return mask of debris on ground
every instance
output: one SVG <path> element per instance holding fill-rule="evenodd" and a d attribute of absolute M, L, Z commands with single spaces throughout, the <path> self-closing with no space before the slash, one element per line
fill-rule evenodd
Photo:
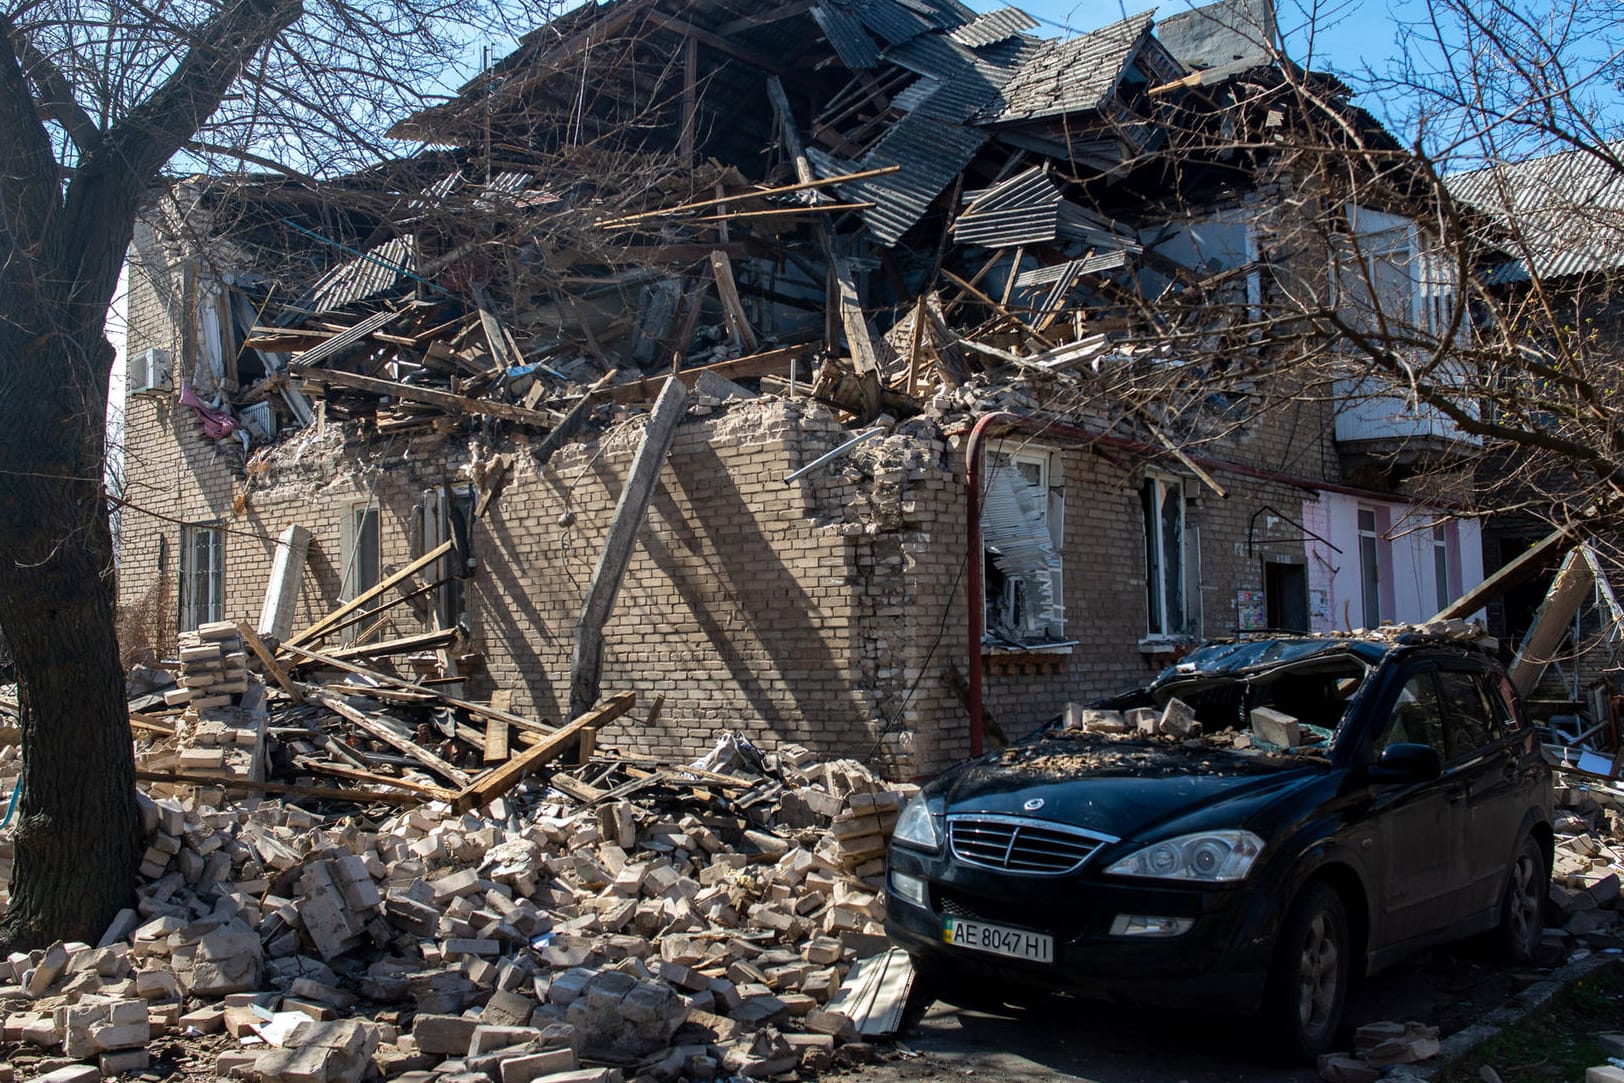
<path fill-rule="evenodd" d="M 246 666 L 235 626 L 205 626 L 182 652 L 176 689 L 194 694 L 163 710 L 163 677 L 145 673 L 133 722 L 145 843 L 137 899 L 96 944 L 60 944 L 0 961 L 0 1054 L 19 1078 L 96 1078 L 207 1054 L 218 1077 L 280 1083 L 384 1078 L 575 1082 L 769 1075 L 870 1059 L 869 1038 L 895 1031 L 911 978 L 884 938 L 883 852 L 909 786 L 890 786 L 854 760 L 820 762 L 797 745 L 764 754 L 735 734 L 723 734 L 708 768 L 622 756 L 577 722 L 556 730 L 524 719 L 507 762 L 478 765 L 498 711 L 357 665 L 304 667 L 306 679 L 269 689 Z M 587 718 L 605 726 L 632 708 L 633 695 L 608 696 Z M 16 774 L 16 745 L 0 751 L 0 775 Z M 10 865 L 10 841 L 0 837 L 0 861 Z"/>

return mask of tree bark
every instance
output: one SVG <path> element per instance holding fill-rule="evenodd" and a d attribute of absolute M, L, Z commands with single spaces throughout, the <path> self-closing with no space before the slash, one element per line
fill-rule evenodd
<path fill-rule="evenodd" d="M 10 906 L 0 926 L 0 950 L 34 947 L 58 939 L 96 942 L 121 907 L 132 904 L 140 843 L 132 751 L 114 622 L 113 551 L 102 485 L 106 375 L 112 358 L 99 321 L 88 327 L 82 325 L 65 333 L 27 334 L 10 325 L 0 331 L 0 476 L 0 619 L 15 660 L 19 691 L 23 756 Z"/>

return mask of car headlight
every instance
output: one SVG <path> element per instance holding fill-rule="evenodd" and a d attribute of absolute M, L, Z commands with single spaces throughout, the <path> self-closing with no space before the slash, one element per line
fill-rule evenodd
<path fill-rule="evenodd" d="M 896 824 L 892 837 L 894 841 L 922 849 L 938 850 L 942 843 L 942 834 L 932 810 L 922 794 L 916 794 L 905 806 Z"/>
<path fill-rule="evenodd" d="M 1260 837 L 1248 831 L 1224 830 L 1197 833 L 1166 840 L 1137 851 L 1109 866 L 1104 872 L 1113 875 L 1205 882 L 1234 882 L 1245 878 L 1264 845 Z"/>

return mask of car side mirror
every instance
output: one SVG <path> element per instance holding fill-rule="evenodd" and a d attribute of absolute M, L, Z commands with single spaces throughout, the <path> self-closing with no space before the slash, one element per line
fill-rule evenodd
<path fill-rule="evenodd" d="M 1396 743 L 1383 748 L 1371 773 L 1372 781 L 1390 784 L 1410 784 L 1428 781 L 1440 777 L 1443 767 L 1442 758 L 1438 750 L 1429 745 L 1417 743 Z"/>

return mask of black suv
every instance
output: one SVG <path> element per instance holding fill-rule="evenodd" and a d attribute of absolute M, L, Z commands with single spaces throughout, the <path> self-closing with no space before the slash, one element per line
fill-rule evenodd
<path fill-rule="evenodd" d="M 1080 721 L 1059 719 L 1022 743 L 952 769 L 926 786 L 900 816 L 888 859 L 888 931 L 927 979 L 1051 987 L 1107 996 L 1265 1014 L 1289 1054 L 1314 1055 L 1333 1043 L 1349 981 L 1429 945 L 1492 930 L 1511 959 L 1525 961 L 1539 941 L 1552 857 L 1551 779 L 1519 699 L 1494 659 L 1468 641 L 1401 634 L 1386 639 L 1319 637 L 1255 639 L 1205 645 L 1140 691 L 1101 704 Z"/>

